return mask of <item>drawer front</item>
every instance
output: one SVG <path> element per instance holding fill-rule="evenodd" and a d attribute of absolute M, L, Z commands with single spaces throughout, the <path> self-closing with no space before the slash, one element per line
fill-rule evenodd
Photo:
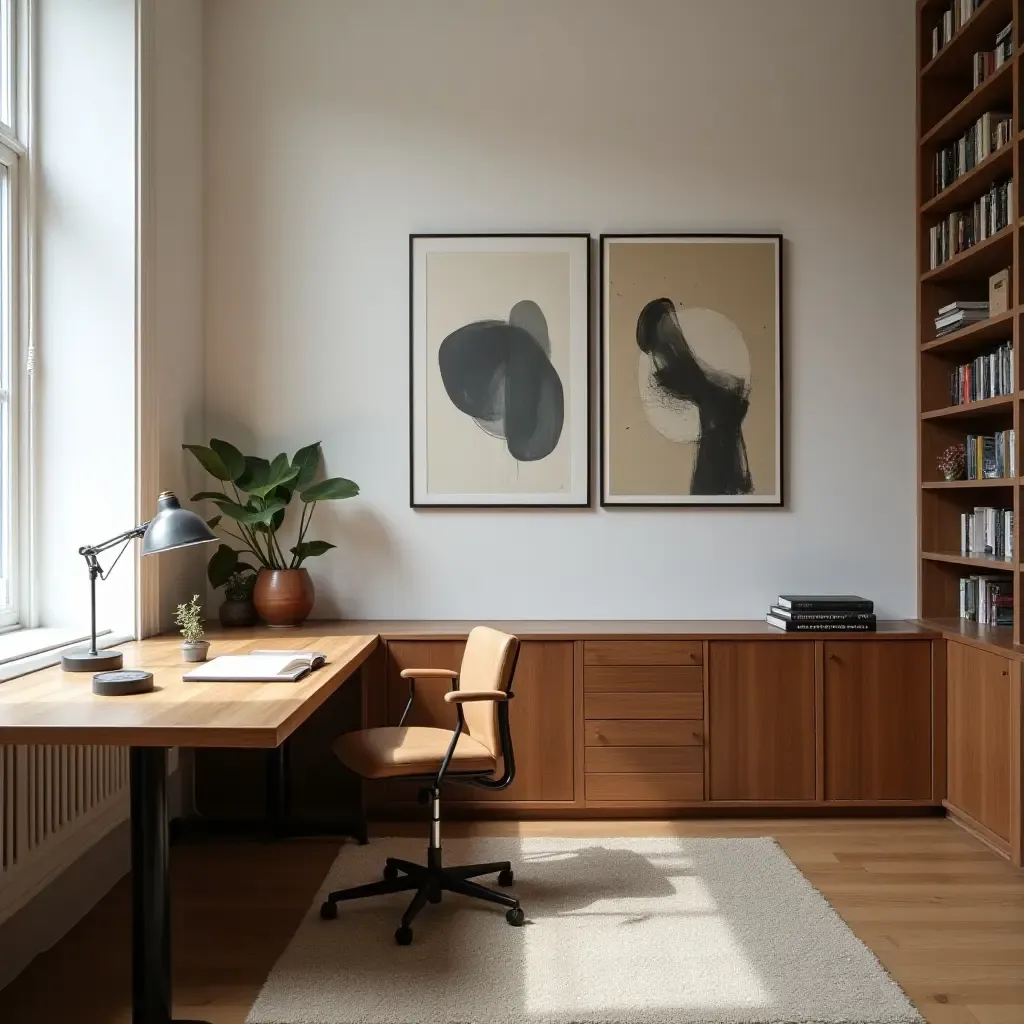
<path fill-rule="evenodd" d="M 591 640 L 584 643 L 584 665 L 690 666 L 702 664 L 702 643 L 698 641 L 668 641 L 664 640 L 620 641 Z"/>
<path fill-rule="evenodd" d="M 584 669 L 584 692 L 703 692 L 703 669 L 699 666 L 684 667 L 680 666 L 591 666 Z"/>
<path fill-rule="evenodd" d="M 585 795 L 588 802 L 697 802 L 703 800 L 703 776 L 700 772 L 687 773 L 619 773 L 597 774 L 589 773 L 585 775 Z"/>
<path fill-rule="evenodd" d="M 584 696 L 585 719 L 703 719 L 703 693 L 591 693 Z"/>
<path fill-rule="evenodd" d="M 599 746 L 585 748 L 585 772 L 590 773 L 699 773 L 703 771 L 703 748 L 696 746 Z"/>
<path fill-rule="evenodd" d="M 610 746 L 703 746 L 704 725 L 702 720 L 682 720 L 675 719 L 666 721 L 652 720 L 587 720 L 584 727 L 585 745 L 589 747 Z"/>

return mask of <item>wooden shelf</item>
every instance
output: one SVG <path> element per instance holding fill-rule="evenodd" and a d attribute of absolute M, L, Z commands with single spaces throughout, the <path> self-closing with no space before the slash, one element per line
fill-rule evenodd
<path fill-rule="evenodd" d="M 933 420 L 968 419 L 991 412 L 999 412 L 1012 411 L 1015 396 L 1011 394 L 962 404 L 929 411 L 921 414 L 921 419 L 927 421 Z"/>
<path fill-rule="evenodd" d="M 1014 643 L 1012 627 L 1006 626 L 988 626 L 957 617 L 922 617 L 915 621 L 925 627 L 942 633 L 946 638 L 967 642 L 999 654 L 1011 654 L 1019 657 L 1024 653 L 1024 649 Z"/>
<path fill-rule="evenodd" d="M 921 557 L 929 561 L 941 562 L 985 570 L 1003 571 L 1012 573 L 1016 568 L 1015 564 L 1005 559 L 990 556 L 966 555 L 950 552 L 922 552 Z"/>
<path fill-rule="evenodd" d="M 921 347 L 922 351 L 953 355 L 976 350 L 980 345 L 989 343 L 996 344 L 1010 339 L 1013 332 L 1014 311 L 1010 311 L 924 343 Z"/>
<path fill-rule="evenodd" d="M 955 180 L 942 191 L 928 201 L 920 208 L 922 213 L 932 216 L 945 215 L 971 203 L 987 192 L 993 183 L 1002 179 L 1011 177 L 1013 170 L 1013 143 L 1008 143 L 990 155 L 965 174 Z"/>
<path fill-rule="evenodd" d="M 928 489 L 941 490 L 1002 488 L 1012 488 L 1017 482 L 1017 478 L 1004 478 L 979 480 L 933 481 L 925 481 L 921 483 L 921 488 Z"/>
<path fill-rule="evenodd" d="M 975 278 L 980 281 L 1013 262 L 1013 239 L 1016 228 L 1016 224 L 1010 224 L 995 234 L 958 254 L 939 266 L 922 274 L 921 283 L 937 283 Z"/>
<path fill-rule="evenodd" d="M 1003 106 L 1008 111 L 1012 105 L 1012 73 L 1014 58 L 1005 63 L 987 79 L 969 93 L 921 137 L 921 147 L 930 146 L 934 143 L 951 141 L 960 136 L 985 113 Z"/>
<path fill-rule="evenodd" d="M 970 62 L 973 52 L 993 50 L 996 34 L 1013 18 L 1012 4 L 1004 0 L 986 0 L 960 28 L 934 58 L 929 58 L 920 71 L 922 79 L 930 77 L 947 77 L 966 72 L 970 74 L 971 66 Z M 928 33 L 922 36 L 927 42 L 930 54 L 932 24 L 926 22 Z M 1007 64 L 1011 64 L 1016 56 L 1016 49 Z"/>

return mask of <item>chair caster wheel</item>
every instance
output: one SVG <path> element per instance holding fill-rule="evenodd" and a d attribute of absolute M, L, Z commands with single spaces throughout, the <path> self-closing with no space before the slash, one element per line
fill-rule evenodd
<path fill-rule="evenodd" d="M 428 898 L 431 904 L 440 904 L 442 900 L 442 894 L 440 889 L 436 889 L 438 890 L 433 891 Z"/>
<path fill-rule="evenodd" d="M 404 926 L 400 926 L 395 933 L 395 940 L 398 945 L 403 946 L 411 945 L 413 935 L 411 928 Z"/>
<path fill-rule="evenodd" d="M 383 871 L 383 878 L 387 881 L 393 881 L 397 879 L 399 874 L 398 869 L 393 865 L 387 864 Z"/>
<path fill-rule="evenodd" d="M 319 913 L 322 920 L 331 920 L 336 919 L 338 913 L 336 904 L 330 901 L 326 901 L 321 905 Z"/>
<path fill-rule="evenodd" d="M 497 877 L 497 884 L 504 887 L 511 886 L 514 880 L 514 875 L 512 869 L 505 869 L 500 872 Z"/>
<path fill-rule="evenodd" d="M 506 919 L 509 924 L 515 927 L 521 927 L 525 922 L 525 916 L 524 912 L 520 907 L 516 907 L 507 911 L 506 915 Z"/>

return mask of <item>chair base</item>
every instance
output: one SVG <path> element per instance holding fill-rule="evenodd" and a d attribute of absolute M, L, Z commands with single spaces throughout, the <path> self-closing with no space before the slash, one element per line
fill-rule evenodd
<path fill-rule="evenodd" d="M 320 909 L 320 917 L 325 920 L 337 918 L 337 903 L 358 899 L 407 891 L 415 893 L 394 935 L 398 945 L 409 945 L 412 940 L 411 923 L 427 903 L 440 903 L 445 891 L 507 907 L 506 920 L 511 926 L 521 926 L 526 920 L 517 898 L 476 883 L 472 879 L 497 872 L 499 885 L 511 885 L 513 881 L 512 865 L 508 861 L 448 867 L 442 866 L 440 847 L 430 846 L 428 850 L 428 863 L 424 865 L 395 858 L 386 858 L 382 881 L 330 893 Z"/>

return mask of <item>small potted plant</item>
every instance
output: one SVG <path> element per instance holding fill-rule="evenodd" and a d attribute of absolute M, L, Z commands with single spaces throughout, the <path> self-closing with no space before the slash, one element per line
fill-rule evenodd
<path fill-rule="evenodd" d="M 939 470 L 947 482 L 962 479 L 965 467 L 965 456 L 963 444 L 954 444 L 947 447 L 939 458 L 937 464 Z"/>
<path fill-rule="evenodd" d="M 178 626 L 185 641 L 181 645 L 184 661 L 189 662 L 202 662 L 206 660 L 210 645 L 209 641 L 203 639 L 204 631 L 202 620 L 202 611 L 197 593 L 189 603 L 178 604 L 174 620 Z"/>
<path fill-rule="evenodd" d="M 256 621 L 257 617 L 253 599 L 253 592 L 257 576 L 256 571 L 245 565 L 242 570 L 233 572 L 224 583 L 224 592 L 225 598 L 219 609 L 219 618 L 222 626 L 226 628 L 252 626 Z"/>

